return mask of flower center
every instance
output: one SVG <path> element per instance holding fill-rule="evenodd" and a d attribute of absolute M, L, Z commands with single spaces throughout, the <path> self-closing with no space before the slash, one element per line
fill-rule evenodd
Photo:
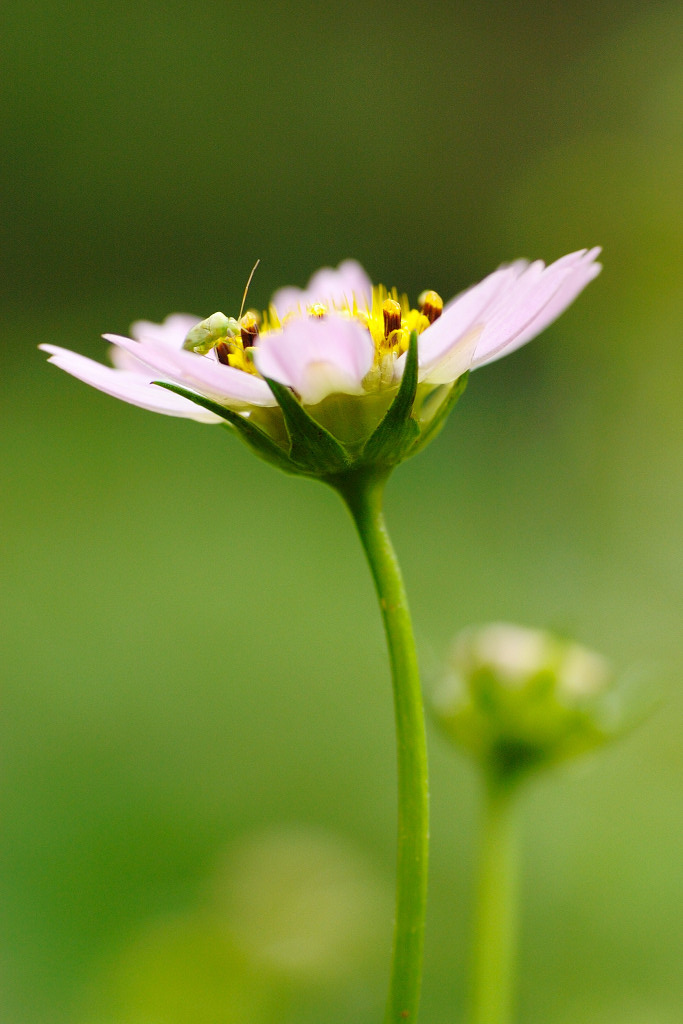
<path fill-rule="evenodd" d="M 406 296 L 379 285 L 373 287 L 371 303 L 360 309 L 355 298 L 328 305 L 320 302 L 289 312 L 281 320 L 273 305 L 259 317 L 254 311 L 248 311 L 237 320 L 218 312 L 199 324 L 189 332 L 184 344 L 185 349 L 206 355 L 213 350 L 216 359 L 221 363 L 258 376 L 252 352 L 260 337 L 281 330 L 283 325 L 306 316 L 323 320 L 329 313 L 356 321 L 369 331 L 375 350 L 374 367 L 365 383 L 368 390 L 375 390 L 392 381 L 394 360 L 407 350 L 411 332 L 420 334 L 442 314 L 443 301 L 435 291 L 429 290 L 421 294 L 417 309 L 410 307 Z"/>

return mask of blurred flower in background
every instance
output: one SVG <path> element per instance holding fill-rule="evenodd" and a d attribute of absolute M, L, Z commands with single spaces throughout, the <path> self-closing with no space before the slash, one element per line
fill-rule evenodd
<path fill-rule="evenodd" d="M 494 623 L 462 631 L 453 643 L 441 683 L 433 699 L 434 716 L 448 739 L 474 757 L 483 778 L 479 852 L 475 872 L 471 955 L 470 1018 L 473 1024 L 496 1024 L 516 1019 L 519 882 L 518 830 L 519 826 L 519 797 L 523 783 L 544 768 L 598 748 L 634 723 L 634 698 L 604 657 L 586 648 L 543 631 L 504 623 Z"/>
<path fill-rule="evenodd" d="M 432 699 L 435 717 L 447 736 L 476 759 L 485 772 L 500 781 L 514 782 L 540 767 L 563 761 L 595 748 L 621 733 L 632 721 L 633 696 L 620 682 L 606 658 L 572 641 L 564 640 L 542 631 L 505 623 L 495 623 L 465 630 L 453 642 L 442 680 Z"/>
<path fill-rule="evenodd" d="M 267 1021 L 317 1022 L 331 1001 L 349 1019 L 370 1019 L 382 1005 L 383 989 L 375 984 L 382 967 L 392 903 L 390 882 L 377 874 L 360 851 L 326 831 L 290 824 L 243 837 L 228 852 L 206 883 L 204 897 L 184 912 L 149 921 L 90 986 L 84 1021 L 138 1024 L 159 1020 L 167 1024 L 257 1024 Z"/>
<path fill-rule="evenodd" d="M 290 826 L 277 828 L 246 838 L 232 850 L 215 878 L 214 897 L 239 947 L 258 965 L 301 985 L 352 984 L 355 976 L 362 985 L 363 965 L 375 959 L 373 951 L 386 932 L 392 904 L 390 891 L 359 852 L 323 830 Z"/>

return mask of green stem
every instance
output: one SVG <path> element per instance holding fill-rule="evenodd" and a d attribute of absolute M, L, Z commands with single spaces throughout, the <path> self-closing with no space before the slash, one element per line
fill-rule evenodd
<path fill-rule="evenodd" d="M 392 672 L 397 740 L 398 779 L 398 836 L 396 906 L 392 970 L 384 1024 L 414 1024 L 417 1018 L 421 982 L 427 885 L 428 837 L 428 779 L 424 715 L 415 644 L 406 594 L 398 562 L 387 531 L 382 509 L 384 476 L 354 474 L 335 485 L 346 502 L 356 525 L 375 583 L 384 622 Z"/>
<path fill-rule="evenodd" d="M 513 974 L 516 936 L 517 857 L 516 826 L 516 787 L 491 778 L 486 785 L 483 826 L 478 866 L 472 982 L 472 1024 L 510 1024 L 512 1017 Z"/>

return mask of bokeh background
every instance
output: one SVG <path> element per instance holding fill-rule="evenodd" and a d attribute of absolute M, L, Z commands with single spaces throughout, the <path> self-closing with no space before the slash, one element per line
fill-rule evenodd
<path fill-rule="evenodd" d="M 439 441 L 394 475 L 387 508 L 411 595 L 427 684 L 452 634 L 467 623 L 501 619 L 558 629 L 664 684 L 665 702 L 645 726 L 591 763 L 538 785 L 525 804 L 519 1022 L 531 1024 L 670 1024 L 681 1019 L 681 610 L 683 228 L 683 10 L 679 2 L 447 3 L 223 3 L 11 0 L 3 5 L 2 118 L 2 478 L 1 1017 L 3 1024 L 359 1024 L 381 1020 L 389 955 L 395 820 L 392 711 L 380 620 L 359 547 L 341 504 L 325 488 L 278 474 L 218 429 L 148 414 L 105 397 L 47 365 L 35 346 L 48 340 L 104 359 L 103 333 L 175 311 L 235 313 L 252 263 L 261 258 L 250 301 L 260 307 L 281 283 L 303 284 L 315 268 L 355 255 L 376 279 L 415 294 L 429 286 L 448 297 L 511 257 L 554 258 L 584 245 L 603 244 L 605 271 L 564 317 L 529 347 L 477 374 Z M 432 732 L 433 860 L 422 1020 L 446 1024 L 465 1019 L 465 966 L 477 824 L 477 787 L 473 771 Z"/>

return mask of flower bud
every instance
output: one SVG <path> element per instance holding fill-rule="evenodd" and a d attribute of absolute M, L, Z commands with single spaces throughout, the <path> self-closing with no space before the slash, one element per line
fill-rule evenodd
<path fill-rule="evenodd" d="M 500 781 L 515 781 L 536 767 L 561 761 L 598 746 L 619 731 L 619 699 L 614 672 L 605 658 L 572 642 L 541 631 L 500 623 L 468 629 L 456 638 L 433 703 L 434 716 L 448 737 L 475 757 L 490 776 Z"/>

